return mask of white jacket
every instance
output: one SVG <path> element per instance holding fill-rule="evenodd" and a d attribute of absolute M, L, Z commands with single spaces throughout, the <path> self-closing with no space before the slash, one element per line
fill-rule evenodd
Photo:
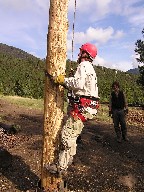
<path fill-rule="evenodd" d="M 65 78 L 65 84 L 68 88 L 69 89 L 73 90 L 74 95 L 78 95 L 93 96 L 99 98 L 98 93 L 97 81 L 97 77 L 94 69 L 92 63 L 88 61 L 83 61 L 85 62 L 81 62 L 78 66 L 75 74 L 74 77 Z"/>

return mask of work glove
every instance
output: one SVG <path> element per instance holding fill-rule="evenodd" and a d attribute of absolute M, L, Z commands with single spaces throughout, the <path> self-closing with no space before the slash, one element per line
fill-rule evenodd
<path fill-rule="evenodd" d="M 124 112 L 127 116 L 128 113 L 128 109 L 125 109 Z"/>
<path fill-rule="evenodd" d="M 46 71 L 44 71 L 46 76 L 52 81 L 57 84 L 64 85 L 64 80 L 65 76 L 63 75 L 61 75 L 54 77 L 51 75 L 45 70 Z"/>
<path fill-rule="evenodd" d="M 64 80 L 65 76 L 64 75 L 60 75 L 54 78 L 54 82 L 57 84 L 64 85 Z"/>

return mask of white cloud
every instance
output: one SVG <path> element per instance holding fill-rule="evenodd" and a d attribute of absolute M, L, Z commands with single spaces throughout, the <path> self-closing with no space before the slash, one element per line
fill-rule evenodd
<path fill-rule="evenodd" d="M 144 8 L 143 11 L 138 14 L 139 15 L 134 15 L 129 18 L 130 23 L 133 23 L 135 25 L 144 25 Z"/>
<path fill-rule="evenodd" d="M 109 14 L 118 15 L 126 17 L 127 21 L 134 25 L 139 25 L 144 24 L 144 18 L 143 20 L 144 14 L 144 8 L 142 5 L 142 0 L 132 0 L 128 1 L 122 0 L 105 0 L 101 1 L 97 0 L 83 0 L 85 1 L 80 0 L 82 1 L 77 1 L 76 14 L 77 17 L 81 17 L 81 19 L 82 21 L 85 17 L 88 22 L 93 22 L 107 18 L 107 17 Z M 69 3 L 69 10 L 70 12 L 74 12 L 74 0 L 70 0 Z"/>
<path fill-rule="evenodd" d="M 116 31 L 114 36 L 113 39 L 119 39 L 123 37 L 125 35 L 123 31 L 121 30 L 117 30 L 119 31 Z"/>
<path fill-rule="evenodd" d="M 130 69 L 131 67 L 132 69 L 132 65 L 130 61 L 124 61 L 120 60 L 122 61 L 118 61 L 114 64 L 111 64 L 111 68 L 113 68 L 119 70 L 126 71 Z"/>
<path fill-rule="evenodd" d="M 0 10 L 1 14 L 0 21 L 1 25 L 0 30 L 0 41 L 9 45 L 12 45 L 25 51 L 30 52 L 28 51 L 34 52 L 39 51 L 37 50 L 45 49 L 46 40 L 46 36 L 48 24 L 49 1 L 50 0 L 32 0 L 34 1 L 29 0 L 25 0 L 24 2 L 17 0 L 8 0 L 2 1 L 0 0 Z M 42 54 L 45 55 L 45 53 Z"/>
<path fill-rule="evenodd" d="M 144 2 L 143 5 L 141 0 L 135 0 L 125 1 L 119 0 L 115 1 L 113 0 L 112 4 L 113 4 L 114 9 L 111 11 L 114 13 L 122 16 L 126 16 L 125 17 L 129 23 L 130 23 L 137 26 L 138 25 L 144 25 Z"/>
<path fill-rule="evenodd" d="M 97 55 L 97 56 L 93 62 L 94 65 L 106 66 L 106 61 L 101 57 Z"/>
<path fill-rule="evenodd" d="M 13 1 L 9 0 L 7 0 L 0 2 L 2 8 L 3 6 L 3 9 L 7 9 L 5 10 L 9 9 L 9 11 L 14 11 L 19 12 L 24 11 L 29 9 L 30 10 L 33 5 L 32 1 L 28 0 L 24 0 L 26 1 L 23 3 L 21 1 L 17 0 L 11 0 Z"/>
<path fill-rule="evenodd" d="M 101 15 L 105 15 L 103 14 L 107 13 L 109 5 L 110 4 L 112 0 L 105 0 L 101 1 L 97 0 L 86 0 L 84 1 L 77 1 L 77 5 L 76 7 L 78 11 L 78 12 L 85 13 L 90 13 L 91 10 L 95 10 L 96 12 L 94 13 L 98 13 L 100 14 L 101 12 Z M 69 5 L 70 10 L 73 10 L 74 8 L 74 0 L 70 0 Z"/>
<path fill-rule="evenodd" d="M 49 12 L 49 8 L 50 2 L 49 0 L 36 0 L 36 2 L 41 9 L 42 12 L 43 10 L 47 12 Z"/>
<path fill-rule="evenodd" d="M 24 0 L 24 2 L 23 2 L 19 0 L 5 0 L 3 1 L 1 0 L 0 4 L 2 8 L 6 10 L 9 9 L 10 13 L 12 11 L 17 12 L 21 12 L 21 13 L 26 11 L 26 13 L 29 11 L 33 12 L 34 11 L 40 9 L 42 12 L 42 10 L 46 10 L 49 11 L 49 0 Z"/>
<path fill-rule="evenodd" d="M 84 32 L 75 32 L 75 35 L 74 40 L 75 44 L 82 44 L 86 42 L 94 42 L 98 45 L 99 44 L 104 44 L 108 42 L 109 40 L 122 38 L 124 36 L 124 32 L 121 30 L 120 32 L 119 30 L 115 31 L 114 30 L 112 27 L 108 27 L 104 29 L 102 28 L 95 28 L 89 27 L 84 34 Z M 72 34 L 71 32 L 68 36 L 68 39 L 72 39 L 71 36 L 72 38 Z"/>
<path fill-rule="evenodd" d="M 76 16 L 75 30 L 74 47 L 74 58 L 77 58 L 78 49 L 80 45 L 86 42 L 91 42 L 98 46 L 100 55 L 101 56 L 97 57 L 99 63 L 104 66 L 111 67 L 118 67 L 122 69 L 132 68 L 138 66 L 131 57 L 133 53 L 135 41 L 139 38 L 138 33 L 141 35 L 140 27 L 144 25 L 144 3 L 140 0 L 132 0 L 128 1 L 122 0 L 101 0 L 103 1 L 95 0 L 81 0 L 77 1 Z M 1 25 L 0 30 L 0 42 L 8 44 L 32 53 L 41 57 L 45 56 L 47 40 L 49 8 L 49 0 L 27 0 L 23 1 L 17 0 L 0 0 L 0 11 L 1 15 L 0 20 Z M 72 27 L 69 27 L 67 45 L 68 54 L 71 58 L 72 46 Z M 74 6 L 75 0 L 69 0 L 69 18 L 70 26 L 73 22 L 73 18 Z M 118 61 L 116 65 L 111 64 L 112 59 Z M 128 59 L 132 61 L 124 61 Z"/>
<path fill-rule="evenodd" d="M 86 31 L 86 35 L 90 41 L 93 41 L 94 40 L 100 43 L 105 43 L 110 39 L 111 39 L 114 32 L 113 28 L 111 27 L 109 27 L 105 29 L 99 28 L 95 28 L 95 29 L 91 27 Z"/>
<path fill-rule="evenodd" d="M 126 71 L 125 72 L 129 70 L 129 69 L 133 69 L 138 67 L 138 64 L 133 55 L 132 61 L 133 59 L 133 62 L 129 61 L 125 61 L 121 60 L 123 61 L 112 62 L 114 63 L 106 61 L 104 58 L 97 56 L 95 60 L 93 62 L 94 66 L 95 65 L 103 66 L 108 68 L 115 69 L 122 71 Z"/>

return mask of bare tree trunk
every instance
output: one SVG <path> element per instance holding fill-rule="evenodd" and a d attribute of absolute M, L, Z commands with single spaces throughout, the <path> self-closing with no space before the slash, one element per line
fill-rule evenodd
<path fill-rule="evenodd" d="M 44 125 L 43 146 L 42 163 L 41 182 L 41 186 L 47 191 L 59 191 L 58 186 L 62 179 L 53 174 L 53 175 L 45 171 L 44 166 L 45 164 L 50 163 L 57 162 L 58 158 L 60 139 L 60 133 L 62 126 L 63 115 L 64 99 L 64 89 L 62 86 L 58 86 L 52 83 L 50 79 L 46 76 L 45 87 L 44 110 Z M 47 47 L 46 70 L 53 76 L 61 74 L 65 74 L 66 62 L 66 44 L 67 38 L 68 22 L 67 18 L 68 8 L 68 0 L 50 0 L 49 19 L 48 35 L 47 42 Z"/>

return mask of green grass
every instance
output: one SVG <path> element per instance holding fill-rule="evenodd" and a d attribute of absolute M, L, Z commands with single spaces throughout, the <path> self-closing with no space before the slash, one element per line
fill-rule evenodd
<path fill-rule="evenodd" d="M 19 106 L 22 106 L 35 109 L 43 109 L 44 101 L 41 99 L 36 99 L 26 98 L 15 96 L 6 96 L 0 95 L 0 99 L 3 99 L 13 104 L 15 104 Z"/>
<path fill-rule="evenodd" d="M 0 99 L 2 99 L 18 106 L 22 106 L 30 109 L 36 109 L 43 110 L 44 108 L 44 103 L 43 99 L 39 99 L 27 98 L 15 96 L 6 96 L 0 95 Z M 109 116 L 109 112 L 108 105 L 104 104 L 100 104 L 100 108 L 99 106 L 98 112 L 94 119 L 97 119 L 99 121 L 104 122 L 108 123 L 106 122 L 112 123 L 112 119 Z M 67 111 L 67 104 L 68 106 L 67 102 L 64 102 L 64 113 L 68 112 Z M 136 111 L 139 109 L 131 108 L 133 107 L 129 108 L 129 111 Z M 2 114 L 0 117 L 0 122 L 2 118 Z"/>
<path fill-rule="evenodd" d="M 8 101 L 10 103 L 15 104 L 19 106 L 23 106 L 28 108 L 39 109 L 43 109 L 44 107 L 44 101 L 43 99 L 39 99 L 27 98 L 16 96 L 6 96 L 0 95 L 0 99 L 2 99 Z M 67 102 L 64 102 L 64 113 L 68 112 L 67 111 Z"/>
<path fill-rule="evenodd" d="M 10 103 L 15 104 L 19 106 L 23 106 L 27 108 L 38 109 L 43 110 L 44 106 L 44 102 L 43 99 L 39 99 L 27 98 L 15 96 L 6 96 L 0 95 L 0 99 L 3 99 L 9 102 Z M 103 104 L 101 104 L 97 114 L 96 117 L 97 120 L 108 122 L 110 119 L 108 115 L 108 106 Z M 67 102 L 64 102 L 64 113 L 68 112 L 67 111 Z"/>
<path fill-rule="evenodd" d="M 106 122 L 110 120 L 109 113 L 108 105 L 102 104 L 101 104 L 98 110 L 98 112 L 96 116 L 96 120 L 97 119 L 101 121 L 106 121 Z"/>

